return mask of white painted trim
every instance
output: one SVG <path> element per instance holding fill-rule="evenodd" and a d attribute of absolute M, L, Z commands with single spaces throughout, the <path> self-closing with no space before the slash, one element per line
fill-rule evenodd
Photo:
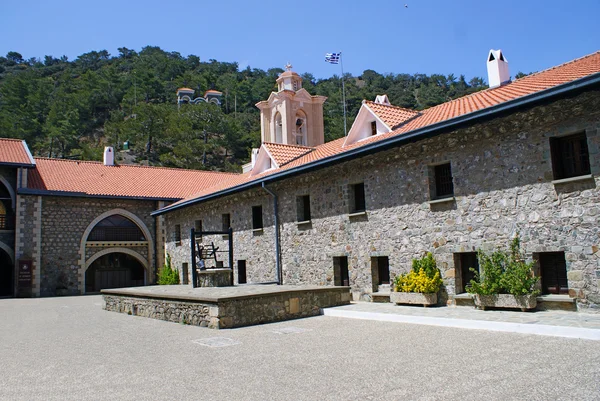
<path fill-rule="evenodd" d="M 23 146 L 30 160 L 32 165 L 36 165 L 36 164 L 35 160 L 32 155 L 25 140 L 22 140 Z"/>
<path fill-rule="evenodd" d="M 88 226 L 84 232 L 80 241 L 79 283 L 81 295 L 85 293 L 85 270 L 87 269 L 86 260 L 86 247 L 87 239 L 91 231 L 99 222 L 108 217 L 114 215 L 120 215 L 133 221 L 140 229 L 144 234 L 148 242 L 148 259 L 146 266 L 153 266 L 153 260 L 154 240 L 149 230 L 143 221 L 136 215 L 124 209 L 118 208 L 103 213 L 96 217 Z M 117 249 L 127 249 L 125 248 L 111 248 L 110 251 Z"/>
<path fill-rule="evenodd" d="M 367 320 L 391 322 L 415 324 L 458 328 L 465 329 L 473 329 L 513 333 L 530 334 L 583 339 L 600 341 L 600 330 L 596 329 L 536 324 L 528 324 L 505 322 L 462 319 L 405 315 L 385 313 L 366 312 L 343 310 L 332 308 L 324 308 L 322 313 L 326 316 L 358 319 Z"/>
<path fill-rule="evenodd" d="M 552 184 L 556 185 L 569 183 L 583 181 L 587 180 L 591 180 L 594 178 L 592 174 L 588 174 L 588 175 L 577 176 L 563 179 L 555 180 L 552 181 Z"/>

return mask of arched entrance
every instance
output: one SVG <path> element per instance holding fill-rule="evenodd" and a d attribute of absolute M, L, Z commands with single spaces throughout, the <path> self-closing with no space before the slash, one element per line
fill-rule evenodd
<path fill-rule="evenodd" d="M 14 265 L 11 257 L 6 250 L 0 248 L 0 297 L 8 296 L 12 296 L 13 294 Z"/>
<path fill-rule="evenodd" d="M 89 266 L 85 273 L 85 292 L 88 293 L 98 292 L 103 289 L 142 286 L 145 284 L 145 267 L 137 257 L 129 253 L 119 252 L 114 252 L 106 253 L 102 252 L 103 254 L 95 259 Z"/>

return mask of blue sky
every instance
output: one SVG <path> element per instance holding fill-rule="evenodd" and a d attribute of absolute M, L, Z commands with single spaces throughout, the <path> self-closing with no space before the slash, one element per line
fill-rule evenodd
<path fill-rule="evenodd" d="M 114 56 L 120 46 L 138 50 L 147 45 L 159 46 L 165 50 L 198 55 L 202 60 L 235 61 L 242 67 L 262 68 L 283 67 L 289 60 L 297 72 L 312 72 L 318 79 L 340 73 L 340 68 L 323 62 L 325 52 L 343 51 L 344 71 L 358 75 L 367 68 L 382 73 L 438 73 L 486 77 L 485 59 L 490 48 L 501 48 L 509 62 L 511 73 L 537 71 L 600 50 L 600 0 L 557 1 L 525 0 L 516 1 L 458 0 L 296 1 L 227 1 L 187 0 L 171 1 L 106 0 L 93 2 L 65 0 L 0 0 L 0 55 L 15 50 L 26 58 L 67 55 L 71 60 L 84 52 L 107 49 Z"/>

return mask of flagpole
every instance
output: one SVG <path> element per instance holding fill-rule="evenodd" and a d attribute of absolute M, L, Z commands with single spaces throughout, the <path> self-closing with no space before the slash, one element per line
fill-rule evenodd
<path fill-rule="evenodd" d="M 342 78 L 343 102 L 344 123 L 344 132 L 346 137 L 347 135 L 347 130 L 346 113 L 346 109 L 345 88 L 345 81 L 343 67 L 343 63 L 342 52 L 340 52 L 340 61 Z"/>

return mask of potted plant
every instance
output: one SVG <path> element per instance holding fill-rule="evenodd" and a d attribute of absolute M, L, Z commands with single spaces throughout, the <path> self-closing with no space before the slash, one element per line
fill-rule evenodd
<path fill-rule="evenodd" d="M 523 254 L 520 249 L 520 239 L 518 235 L 512 240 L 509 252 L 498 250 L 489 255 L 479 250 L 478 255 L 481 273 L 473 269 L 475 277 L 467 287 L 467 291 L 472 294 L 476 306 L 483 310 L 487 307 L 508 308 L 519 308 L 524 311 L 537 307 L 537 295 L 539 291 L 534 289 L 539 277 L 534 277 L 532 267 L 534 262 L 526 263 Z"/>
<path fill-rule="evenodd" d="M 412 269 L 409 273 L 396 276 L 394 280 L 394 291 L 390 295 L 390 301 L 397 304 L 420 304 L 424 306 L 433 305 L 437 303 L 437 295 L 442 284 L 440 272 L 436 265 L 436 261 L 430 251 L 422 259 L 413 259 L 412 264 Z"/>

